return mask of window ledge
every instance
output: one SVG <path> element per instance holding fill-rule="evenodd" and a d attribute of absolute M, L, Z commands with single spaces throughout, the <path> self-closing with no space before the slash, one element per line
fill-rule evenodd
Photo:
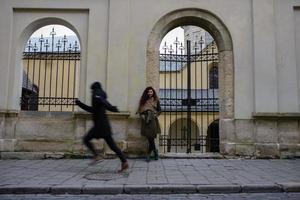
<path fill-rule="evenodd" d="M 253 118 L 262 119 L 300 119 L 300 112 L 255 112 L 252 114 Z"/>
<path fill-rule="evenodd" d="M 78 118 L 91 118 L 92 114 L 84 111 L 76 111 L 72 112 L 64 111 L 18 111 L 16 110 L 12 111 L 4 110 L 0 110 L 0 117 L 13 117 L 32 118 L 73 118 L 71 117 Z M 113 112 L 107 112 L 107 114 L 110 118 L 115 119 L 122 119 L 129 118 L 130 114 L 130 112 L 126 111 L 122 111 L 117 113 Z"/>
<path fill-rule="evenodd" d="M 118 112 L 107 112 L 107 114 L 110 118 L 114 119 L 118 119 L 129 118 L 130 114 L 130 112 L 126 111 L 122 111 Z M 92 114 L 84 111 L 76 111 L 78 112 L 74 112 L 74 114 L 75 118 L 89 118 L 93 115 Z"/>

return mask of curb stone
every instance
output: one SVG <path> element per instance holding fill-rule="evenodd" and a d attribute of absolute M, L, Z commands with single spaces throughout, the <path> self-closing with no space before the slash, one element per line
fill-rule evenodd
<path fill-rule="evenodd" d="M 241 186 L 237 185 L 198 185 L 197 188 L 197 192 L 200 193 L 204 193 L 202 194 L 209 193 L 240 193 L 241 191 Z"/>
<path fill-rule="evenodd" d="M 283 191 L 282 187 L 278 186 L 280 185 L 270 184 L 248 184 L 246 185 L 242 185 L 241 188 L 242 186 L 242 191 L 240 192 L 249 193 L 255 193 L 272 192 L 281 192 Z"/>
<path fill-rule="evenodd" d="M 82 194 L 120 194 L 124 193 L 123 186 L 124 185 L 110 185 L 106 186 L 96 187 L 91 186 L 85 187 L 82 188 Z"/>
<path fill-rule="evenodd" d="M 197 189 L 195 185 L 151 185 L 150 188 L 150 194 L 164 194 L 187 193 L 197 193 Z"/>
<path fill-rule="evenodd" d="M 45 186 L 0 186 L 0 194 L 67 194 L 195 194 L 222 193 L 226 194 L 233 193 L 269 193 L 292 192 L 300 192 L 300 183 L 281 183 L 276 185 L 270 184 L 258 184 L 236 185 L 105 185 L 97 187 L 93 186 L 51 186 L 53 187 Z"/>
<path fill-rule="evenodd" d="M 30 186 L 8 186 L 0 187 L 0 194 L 46 194 L 50 192 L 50 188 L 49 187 L 37 186 L 32 186 L 28 185 Z"/>
<path fill-rule="evenodd" d="M 278 183 L 278 185 L 282 188 L 284 192 L 300 192 L 300 183 Z"/>
<path fill-rule="evenodd" d="M 81 194 L 82 192 L 82 188 L 77 186 L 54 186 L 50 188 L 50 193 L 55 194 Z"/>
<path fill-rule="evenodd" d="M 129 194 L 149 194 L 150 192 L 150 187 L 147 185 L 125 185 L 124 188 L 124 193 Z"/>

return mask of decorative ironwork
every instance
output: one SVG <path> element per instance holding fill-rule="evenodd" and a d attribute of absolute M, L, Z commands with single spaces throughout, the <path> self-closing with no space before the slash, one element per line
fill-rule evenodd
<path fill-rule="evenodd" d="M 191 112 L 218 112 L 219 110 L 219 105 L 218 98 L 206 98 L 204 99 L 191 99 Z M 162 98 L 160 99 L 162 110 L 162 111 L 167 112 L 171 112 L 169 111 L 176 112 L 187 112 L 187 107 L 188 102 L 187 99 L 170 99 Z"/>
<path fill-rule="evenodd" d="M 26 102 L 28 101 L 28 98 L 24 96 L 21 97 L 21 101 L 23 104 L 34 105 L 42 105 L 40 106 L 53 105 L 60 106 L 62 105 L 67 106 L 71 106 L 75 105 L 75 100 L 78 98 L 71 98 L 53 97 L 30 97 L 31 102 L 30 103 Z"/>
<path fill-rule="evenodd" d="M 195 152 L 219 152 L 219 146 L 218 128 L 215 128 L 218 123 L 219 102 L 218 87 L 218 53 L 216 50 L 216 43 L 213 41 L 205 47 L 202 37 L 199 42 L 194 44 L 191 50 L 191 42 L 188 40 L 185 47 L 176 39 L 174 43 L 168 46 L 165 42 L 163 48 L 164 52 L 160 54 L 160 88 L 159 93 L 161 106 L 163 111 L 160 116 L 160 120 L 163 126 L 159 141 L 160 148 L 164 152 L 184 152 L 188 153 Z"/>
<path fill-rule="evenodd" d="M 64 60 L 68 59 L 73 60 L 80 60 L 81 56 L 80 52 L 67 52 L 69 53 L 63 52 L 60 53 L 56 52 L 35 52 L 23 52 L 23 58 L 24 60 L 28 60 L 35 59 L 37 56 L 39 59 L 46 60 Z"/>
<path fill-rule="evenodd" d="M 50 33 L 50 37 L 45 37 L 42 35 L 38 38 L 31 37 L 25 47 L 23 54 L 23 78 L 21 104 L 21 110 L 58 111 L 70 111 L 74 109 L 74 101 L 76 98 L 77 87 L 76 80 L 77 80 L 79 64 L 81 55 L 79 42 L 77 36 L 70 36 L 56 37 L 56 33 L 54 27 Z"/>

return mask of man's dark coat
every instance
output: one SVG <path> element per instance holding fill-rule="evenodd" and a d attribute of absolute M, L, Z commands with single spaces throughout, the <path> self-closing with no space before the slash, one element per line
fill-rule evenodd
<path fill-rule="evenodd" d="M 114 112 L 118 112 L 118 110 L 116 106 L 112 106 L 106 99 L 107 98 L 106 94 L 102 89 L 100 84 L 98 85 L 94 85 L 94 83 L 91 87 L 92 91 L 92 106 L 89 106 L 83 103 L 78 100 L 76 100 L 76 104 L 81 108 L 86 111 L 92 113 L 93 122 L 94 122 L 95 133 L 95 137 L 98 138 L 103 138 L 107 136 L 110 136 L 112 133 L 110 125 L 108 118 L 106 114 L 106 110 L 108 110 Z"/>

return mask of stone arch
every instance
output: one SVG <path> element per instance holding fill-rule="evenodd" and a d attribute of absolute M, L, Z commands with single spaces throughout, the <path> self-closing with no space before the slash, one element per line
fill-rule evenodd
<path fill-rule="evenodd" d="M 32 22 L 24 29 L 20 36 L 19 41 L 17 46 L 21 47 L 21 50 L 24 49 L 25 44 L 28 39 L 34 32 L 40 28 L 48 25 L 55 24 L 62 25 L 70 29 L 75 33 L 78 38 L 81 47 L 81 40 L 80 35 L 78 31 L 72 24 L 65 20 L 60 18 L 46 17 L 48 18 L 42 18 Z"/>
<path fill-rule="evenodd" d="M 234 118 L 234 74 L 233 51 L 232 39 L 229 31 L 221 19 L 211 12 L 204 10 L 192 8 L 186 8 L 173 11 L 161 17 L 156 23 L 150 33 L 148 39 L 146 55 L 146 84 L 153 86 L 156 90 L 159 89 L 159 45 L 164 36 L 171 30 L 179 26 L 190 25 L 199 26 L 209 32 L 215 40 L 218 48 L 219 54 L 219 88 L 220 128 L 220 138 L 226 140 L 227 128 L 232 126 L 226 123 L 231 123 Z M 222 141 L 219 142 L 222 146 Z"/>
<path fill-rule="evenodd" d="M 28 24 L 16 37 L 16 45 L 15 66 L 15 70 L 16 72 L 13 79 L 15 80 L 14 82 L 14 86 L 13 88 L 19 90 L 17 91 L 18 97 L 20 97 L 22 88 L 21 85 L 23 69 L 22 56 L 23 51 L 27 41 L 34 32 L 40 28 L 41 28 L 48 25 L 55 24 L 62 25 L 72 30 L 76 35 L 81 48 L 82 50 L 82 44 L 80 35 L 78 30 L 71 23 L 66 20 L 61 18 L 51 17 L 43 17 L 45 18 L 40 18 Z M 14 107 L 18 107 L 16 104 Z M 80 76 L 82 76 L 81 73 Z"/>

